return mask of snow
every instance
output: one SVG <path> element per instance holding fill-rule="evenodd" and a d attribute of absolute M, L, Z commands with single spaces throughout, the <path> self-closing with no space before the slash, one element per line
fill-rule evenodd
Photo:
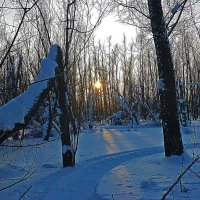
<path fill-rule="evenodd" d="M 0 154 L 3 161 L 0 166 L 0 198 L 5 200 L 18 199 L 30 188 L 22 199 L 35 200 L 107 200 L 121 200 L 144 199 L 153 200 L 160 199 L 164 193 L 171 185 L 197 154 L 199 154 L 200 122 L 198 121 L 192 124 L 191 131 L 183 135 L 185 151 L 184 155 L 180 157 L 176 156 L 165 158 L 163 154 L 163 139 L 161 127 L 150 124 L 140 125 L 133 128 L 130 126 L 101 126 L 89 131 L 84 131 L 80 134 L 79 143 L 75 167 L 63 168 L 61 163 L 62 151 L 60 139 L 57 139 L 57 134 L 50 138 L 51 143 L 45 143 L 41 145 L 21 148 L 17 148 L 0 147 Z M 200 181 L 194 173 L 188 171 L 181 181 L 173 190 L 166 199 L 199 199 L 200 193 L 199 185 Z M 35 171 L 32 176 L 20 183 L 5 190 L 1 190 L 1 188 L 5 187 L 18 180 L 25 175 Z M 31 144 L 40 144 L 45 142 L 41 139 L 28 138 L 20 142 L 24 145 Z M 197 162 L 192 168 L 193 172 L 199 174 L 200 168 L 200 162 Z M 17 141 L 9 141 L 8 145 L 17 143 Z"/>
<path fill-rule="evenodd" d="M 177 2 L 173 8 L 171 9 L 171 13 L 174 14 L 177 12 L 181 5 L 179 5 L 181 4 Z"/>
<path fill-rule="evenodd" d="M 183 99 L 179 99 L 179 103 L 182 104 L 186 101 Z"/>
<path fill-rule="evenodd" d="M 73 151 L 74 152 L 72 147 L 67 145 L 63 145 L 62 150 L 62 154 L 66 154 L 69 150 L 73 155 Z"/>
<path fill-rule="evenodd" d="M 0 130 L 7 130 L 12 129 L 15 125 L 17 123 L 24 123 L 24 118 L 28 112 L 32 107 L 37 98 L 41 93 L 43 90 L 47 88 L 48 80 L 49 79 L 55 77 L 55 68 L 57 67 L 57 63 L 55 61 L 56 56 L 57 52 L 57 45 L 52 45 L 50 49 L 50 51 L 47 57 L 48 58 L 43 59 L 41 63 L 41 67 L 40 72 L 36 79 L 36 83 L 33 84 L 28 87 L 27 91 L 17 97 L 1 107 L 0 108 Z"/>
<path fill-rule="evenodd" d="M 198 82 L 194 82 L 189 84 L 192 86 L 196 86 L 200 87 L 200 83 Z"/>
<path fill-rule="evenodd" d="M 163 91 L 167 90 L 166 89 L 165 84 L 163 79 L 162 78 L 158 80 L 157 85 L 158 90 Z"/>
<path fill-rule="evenodd" d="M 104 199 L 108 199 L 112 200 L 112 195 L 116 200 L 123 199 L 153 199 L 153 200 L 161 198 L 164 191 L 170 186 L 173 181 L 173 179 L 179 175 L 181 167 L 184 162 L 187 164 L 191 159 L 187 154 L 180 158 L 175 156 L 175 157 L 165 159 L 162 154 L 157 154 L 155 159 L 155 155 L 145 156 L 142 158 L 137 158 L 126 162 L 110 171 L 101 179 L 97 189 L 97 191 Z M 182 194 L 178 192 L 175 196 L 179 195 L 183 197 L 188 195 L 185 193 Z M 109 184 L 112 187 L 108 187 Z M 183 160 L 185 157 L 185 161 Z M 177 187 L 177 191 L 179 190 Z"/>
<path fill-rule="evenodd" d="M 122 96 L 116 96 L 116 100 L 120 103 L 120 106 L 124 109 L 130 114 L 132 114 L 132 112 L 128 104 L 125 99 L 124 100 Z"/>

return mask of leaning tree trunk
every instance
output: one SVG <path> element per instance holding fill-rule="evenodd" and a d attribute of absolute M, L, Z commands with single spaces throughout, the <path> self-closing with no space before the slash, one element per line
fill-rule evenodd
<path fill-rule="evenodd" d="M 169 41 L 166 27 L 162 9 L 161 0 L 148 0 L 148 4 L 151 23 L 152 31 L 156 50 L 158 67 L 159 75 L 159 87 L 161 110 L 161 116 L 163 128 L 164 141 L 165 153 L 166 156 L 177 155 L 181 155 L 183 152 L 183 145 L 180 130 L 179 120 L 177 106 L 176 92 L 175 83 L 175 79 L 173 65 L 172 58 Z"/>

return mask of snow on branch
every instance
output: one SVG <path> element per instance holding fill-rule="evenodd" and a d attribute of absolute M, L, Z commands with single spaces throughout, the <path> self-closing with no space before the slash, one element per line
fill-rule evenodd
<path fill-rule="evenodd" d="M 55 77 L 55 70 L 57 66 L 56 59 L 58 46 L 57 45 L 53 45 L 50 47 L 50 51 L 47 57 L 41 61 L 40 70 L 40 71 L 36 79 L 36 84 L 34 84 L 30 85 L 26 91 L 9 102 L 1 107 L 0 108 L 0 130 L 10 130 L 14 128 L 15 124 L 19 123 L 22 124 L 24 123 L 24 119 L 25 117 L 33 106 L 37 99 L 39 97 L 43 90 L 45 90 L 48 86 L 48 80 Z"/>
<path fill-rule="evenodd" d="M 164 82 L 162 78 L 158 80 L 157 85 L 158 90 L 163 91 L 167 90 L 166 89 L 165 83 Z"/>
<path fill-rule="evenodd" d="M 200 87 L 200 82 L 191 82 L 190 84 L 191 86 L 195 86 Z"/>
<path fill-rule="evenodd" d="M 132 112 L 127 102 L 120 96 L 116 96 L 116 100 L 120 103 L 120 106 L 130 114 L 132 114 Z"/>
<path fill-rule="evenodd" d="M 171 10 L 171 13 L 174 14 L 177 12 L 181 5 L 178 1 Z"/>

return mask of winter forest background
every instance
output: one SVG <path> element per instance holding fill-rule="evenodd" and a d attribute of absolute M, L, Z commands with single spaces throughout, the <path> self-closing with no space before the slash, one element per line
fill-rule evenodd
<path fill-rule="evenodd" d="M 96 80 L 101 80 L 105 85 L 102 89 L 101 94 L 95 103 L 95 112 L 97 109 L 99 114 L 97 121 L 105 120 L 107 116 L 119 110 L 119 106 L 115 97 L 118 92 L 132 105 L 134 104 L 136 111 L 142 120 L 148 119 L 148 111 L 141 105 L 145 103 L 157 114 L 159 110 L 158 81 L 158 70 L 156 64 L 156 55 L 150 28 L 150 21 L 141 12 L 148 15 L 147 2 L 131 2 L 140 12 L 131 11 L 129 7 L 123 7 L 117 3 L 96 1 L 78 1 L 70 8 L 70 12 L 67 17 L 67 1 L 39 1 L 35 3 L 30 1 L 19 2 L 17 1 L 2 1 L 1 10 L 1 102 L 1 106 L 26 90 L 38 73 L 40 61 L 48 52 L 51 43 L 58 43 L 62 48 L 66 60 L 66 47 L 70 41 L 69 58 L 69 69 L 66 69 L 69 78 L 69 82 L 74 110 L 83 118 L 86 114 L 87 108 L 87 100 L 88 94 L 94 92 L 93 86 Z M 170 36 L 170 41 L 173 58 L 178 90 L 178 85 L 182 84 L 182 98 L 186 99 L 187 120 L 196 119 L 199 117 L 199 62 L 199 15 L 198 11 L 199 1 L 188 1 L 182 12 L 181 17 L 175 29 Z M 103 43 L 95 41 L 94 36 L 95 29 L 100 23 L 102 18 L 110 12 L 114 12 L 119 18 L 120 22 L 132 25 L 137 27 L 137 35 L 135 41 L 127 43 L 125 35 L 121 44 L 112 44 L 112 36 Z M 169 29 L 176 23 L 179 13 L 172 18 L 170 10 L 174 7 L 174 1 L 163 1 L 163 5 L 164 15 L 168 24 Z M 67 42 L 67 31 L 69 37 Z"/>
<path fill-rule="evenodd" d="M 61 137 L 63 166 L 75 166 L 75 155 L 79 146 L 79 134 L 85 129 L 93 130 L 95 126 L 108 124 L 113 125 L 125 125 L 130 124 L 134 127 L 151 122 L 163 129 L 165 156 L 182 155 L 183 147 L 180 129 L 188 127 L 200 118 L 200 0 L 183 0 L 179 1 L 169 0 L 134 0 L 130 1 L 118 0 L 22 0 L 0 0 L 0 7 L 0 134 L 0 143 L 2 152 L 7 148 L 14 148 L 23 146 L 22 142 L 25 137 L 31 136 L 43 139 L 48 142 L 56 130 Z M 130 41 L 124 33 L 123 40 L 115 44 L 112 40 L 112 36 L 107 37 L 104 41 L 96 39 L 95 34 L 103 19 L 110 15 L 115 16 L 116 21 L 136 29 L 136 33 Z M 8 152 L 2 156 L 1 167 L 5 164 Z M 2 190 L 10 186 L 2 184 Z M 19 106 L 24 111 L 17 110 Z M 52 69 L 47 70 L 48 65 Z M 19 112 L 23 113 L 19 118 Z M 28 146 L 33 144 L 23 144 Z"/>

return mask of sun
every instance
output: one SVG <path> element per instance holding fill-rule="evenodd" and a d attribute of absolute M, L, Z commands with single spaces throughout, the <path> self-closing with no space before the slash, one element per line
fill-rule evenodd
<path fill-rule="evenodd" d="M 95 88 L 100 89 L 102 86 L 101 82 L 98 80 L 97 80 L 94 85 Z"/>

